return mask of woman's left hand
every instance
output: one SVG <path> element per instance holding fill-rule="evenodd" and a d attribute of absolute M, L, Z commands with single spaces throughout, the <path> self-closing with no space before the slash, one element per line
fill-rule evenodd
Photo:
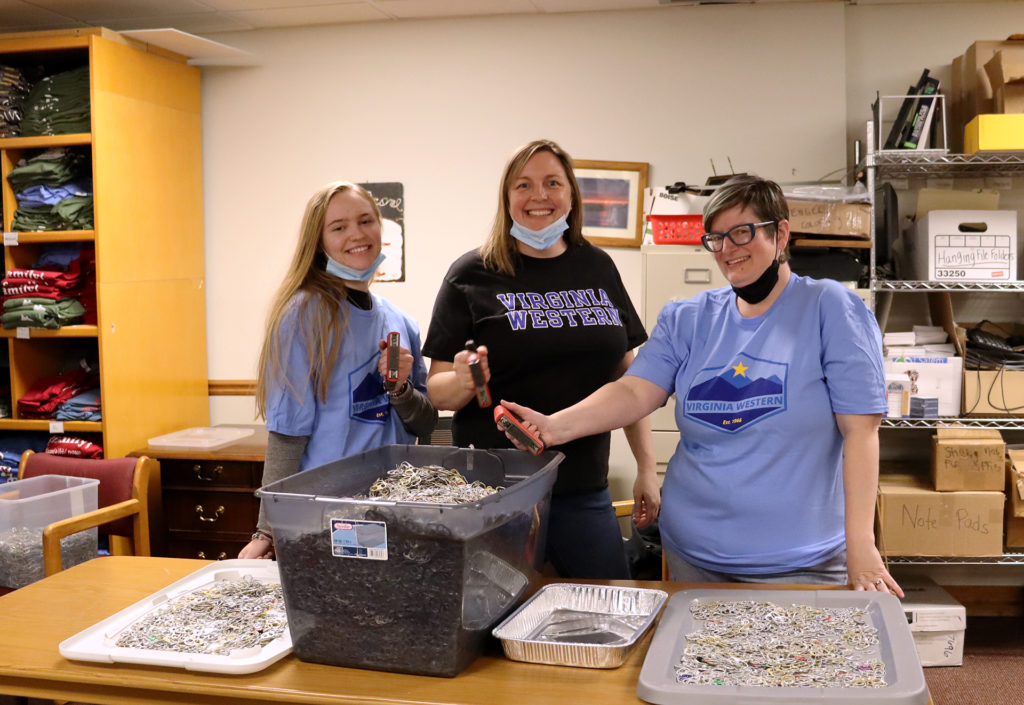
<path fill-rule="evenodd" d="M 847 563 L 848 581 L 853 590 L 862 591 L 869 591 L 890 592 L 901 598 L 904 597 L 904 592 L 885 567 L 884 563 L 874 543 L 866 542 L 864 546 L 852 545 L 848 540 L 847 549 Z"/>
<path fill-rule="evenodd" d="M 634 524 L 639 528 L 643 528 L 652 524 L 657 518 L 659 514 L 661 501 L 660 492 L 660 487 L 656 473 L 639 471 L 633 487 L 634 506 L 632 517 Z"/>
<path fill-rule="evenodd" d="M 395 389 L 399 389 L 410 376 L 413 367 L 414 359 L 410 350 L 404 347 L 399 347 L 399 360 L 398 379 L 395 385 Z M 378 362 L 378 372 L 386 381 L 388 369 L 387 340 L 379 340 L 379 345 L 381 352 Z"/>

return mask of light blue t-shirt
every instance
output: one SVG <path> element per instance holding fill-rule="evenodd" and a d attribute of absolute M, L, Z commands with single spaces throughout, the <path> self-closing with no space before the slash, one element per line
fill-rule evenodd
<path fill-rule="evenodd" d="M 739 315 L 731 288 L 714 289 L 663 307 L 649 341 L 642 348 L 627 374 L 643 378 L 676 395 L 676 420 L 682 436 L 666 472 L 659 525 L 663 541 L 688 561 L 705 569 L 742 574 L 767 574 L 815 565 L 835 555 L 844 546 L 844 508 L 842 478 L 842 440 L 834 414 L 878 414 L 886 411 L 881 335 L 873 315 L 858 296 L 837 282 L 791 275 L 784 292 L 765 314 L 748 320 Z"/>
<path fill-rule="evenodd" d="M 285 387 L 272 387 L 268 392 L 266 429 L 286 435 L 310 437 L 300 464 L 300 470 L 311 469 L 350 455 L 390 444 L 412 444 L 416 439 L 404 426 L 390 403 L 377 367 L 380 352 L 378 342 L 393 330 L 400 333 L 402 346 L 411 350 L 415 360 L 409 382 L 417 389 L 425 393 L 426 369 L 421 350 L 419 330 L 414 320 L 380 297 L 371 295 L 373 308 L 365 311 L 344 301 L 349 311 L 349 317 L 331 379 L 326 404 L 317 399 L 309 377 L 310 363 L 298 329 L 297 310 L 294 306 L 282 321 L 281 339 L 290 342 L 282 360 L 287 377 L 298 394 Z"/>

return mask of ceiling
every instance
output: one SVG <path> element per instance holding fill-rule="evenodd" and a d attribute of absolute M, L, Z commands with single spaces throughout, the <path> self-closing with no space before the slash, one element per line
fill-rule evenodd
<path fill-rule="evenodd" d="M 116 30 L 167 28 L 198 34 L 308 25 L 508 14 L 564 13 L 666 7 L 672 5 L 768 3 L 777 2 L 844 2 L 856 4 L 890 4 L 922 2 L 927 0 L 0 0 L 0 32 L 15 32 L 101 26 Z"/>

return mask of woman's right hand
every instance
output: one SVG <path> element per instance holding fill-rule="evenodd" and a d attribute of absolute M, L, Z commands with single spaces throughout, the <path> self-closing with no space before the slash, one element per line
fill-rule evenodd
<path fill-rule="evenodd" d="M 432 360 L 427 380 L 427 389 L 430 400 L 436 409 L 457 411 L 469 403 L 476 403 L 475 387 L 468 363 L 476 356 L 480 362 L 480 369 L 483 373 L 485 381 L 490 381 L 487 346 L 477 346 L 476 353 L 463 350 L 456 353 L 452 362 Z"/>
<path fill-rule="evenodd" d="M 537 435 L 547 448 L 567 441 L 556 432 L 556 426 L 552 421 L 551 417 L 524 406 L 501 399 L 500 404 L 517 415 L 528 430 Z M 512 436 L 505 432 L 506 437 L 511 441 L 516 448 L 523 450 L 529 450 L 516 441 Z M 497 430 L 504 431 L 499 425 Z"/>
<path fill-rule="evenodd" d="M 273 559 L 275 555 L 272 541 L 263 535 L 250 541 L 240 552 L 238 556 L 239 559 Z"/>
<path fill-rule="evenodd" d="M 456 354 L 453 361 L 453 367 L 459 384 L 461 388 L 472 393 L 475 398 L 475 387 L 469 365 L 474 359 L 478 359 L 480 369 L 483 373 L 485 381 L 489 383 L 490 377 L 488 358 L 488 350 L 486 346 L 482 345 L 476 348 L 476 352 L 461 351 Z"/>

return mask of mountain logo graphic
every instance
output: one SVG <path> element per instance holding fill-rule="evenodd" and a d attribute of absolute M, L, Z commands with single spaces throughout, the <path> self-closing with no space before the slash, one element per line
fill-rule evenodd
<path fill-rule="evenodd" d="M 683 401 L 685 414 L 688 418 L 725 433 L 734 433 L 786 409 L 786 384 L 788 364 L 764 360 L 741 353 L 725 366 L 703 369 L 696 375 Z"/>
<path fill-rule="evenodd" d="M 372 356 L 365 364 L 349 373 L 350 415 L 352 419 L 370 423 L 385 424 L 390 412 L 389 403 L 386 392 L 383 387 L 383 380 L 376 367 L 377 356 Z"/>

